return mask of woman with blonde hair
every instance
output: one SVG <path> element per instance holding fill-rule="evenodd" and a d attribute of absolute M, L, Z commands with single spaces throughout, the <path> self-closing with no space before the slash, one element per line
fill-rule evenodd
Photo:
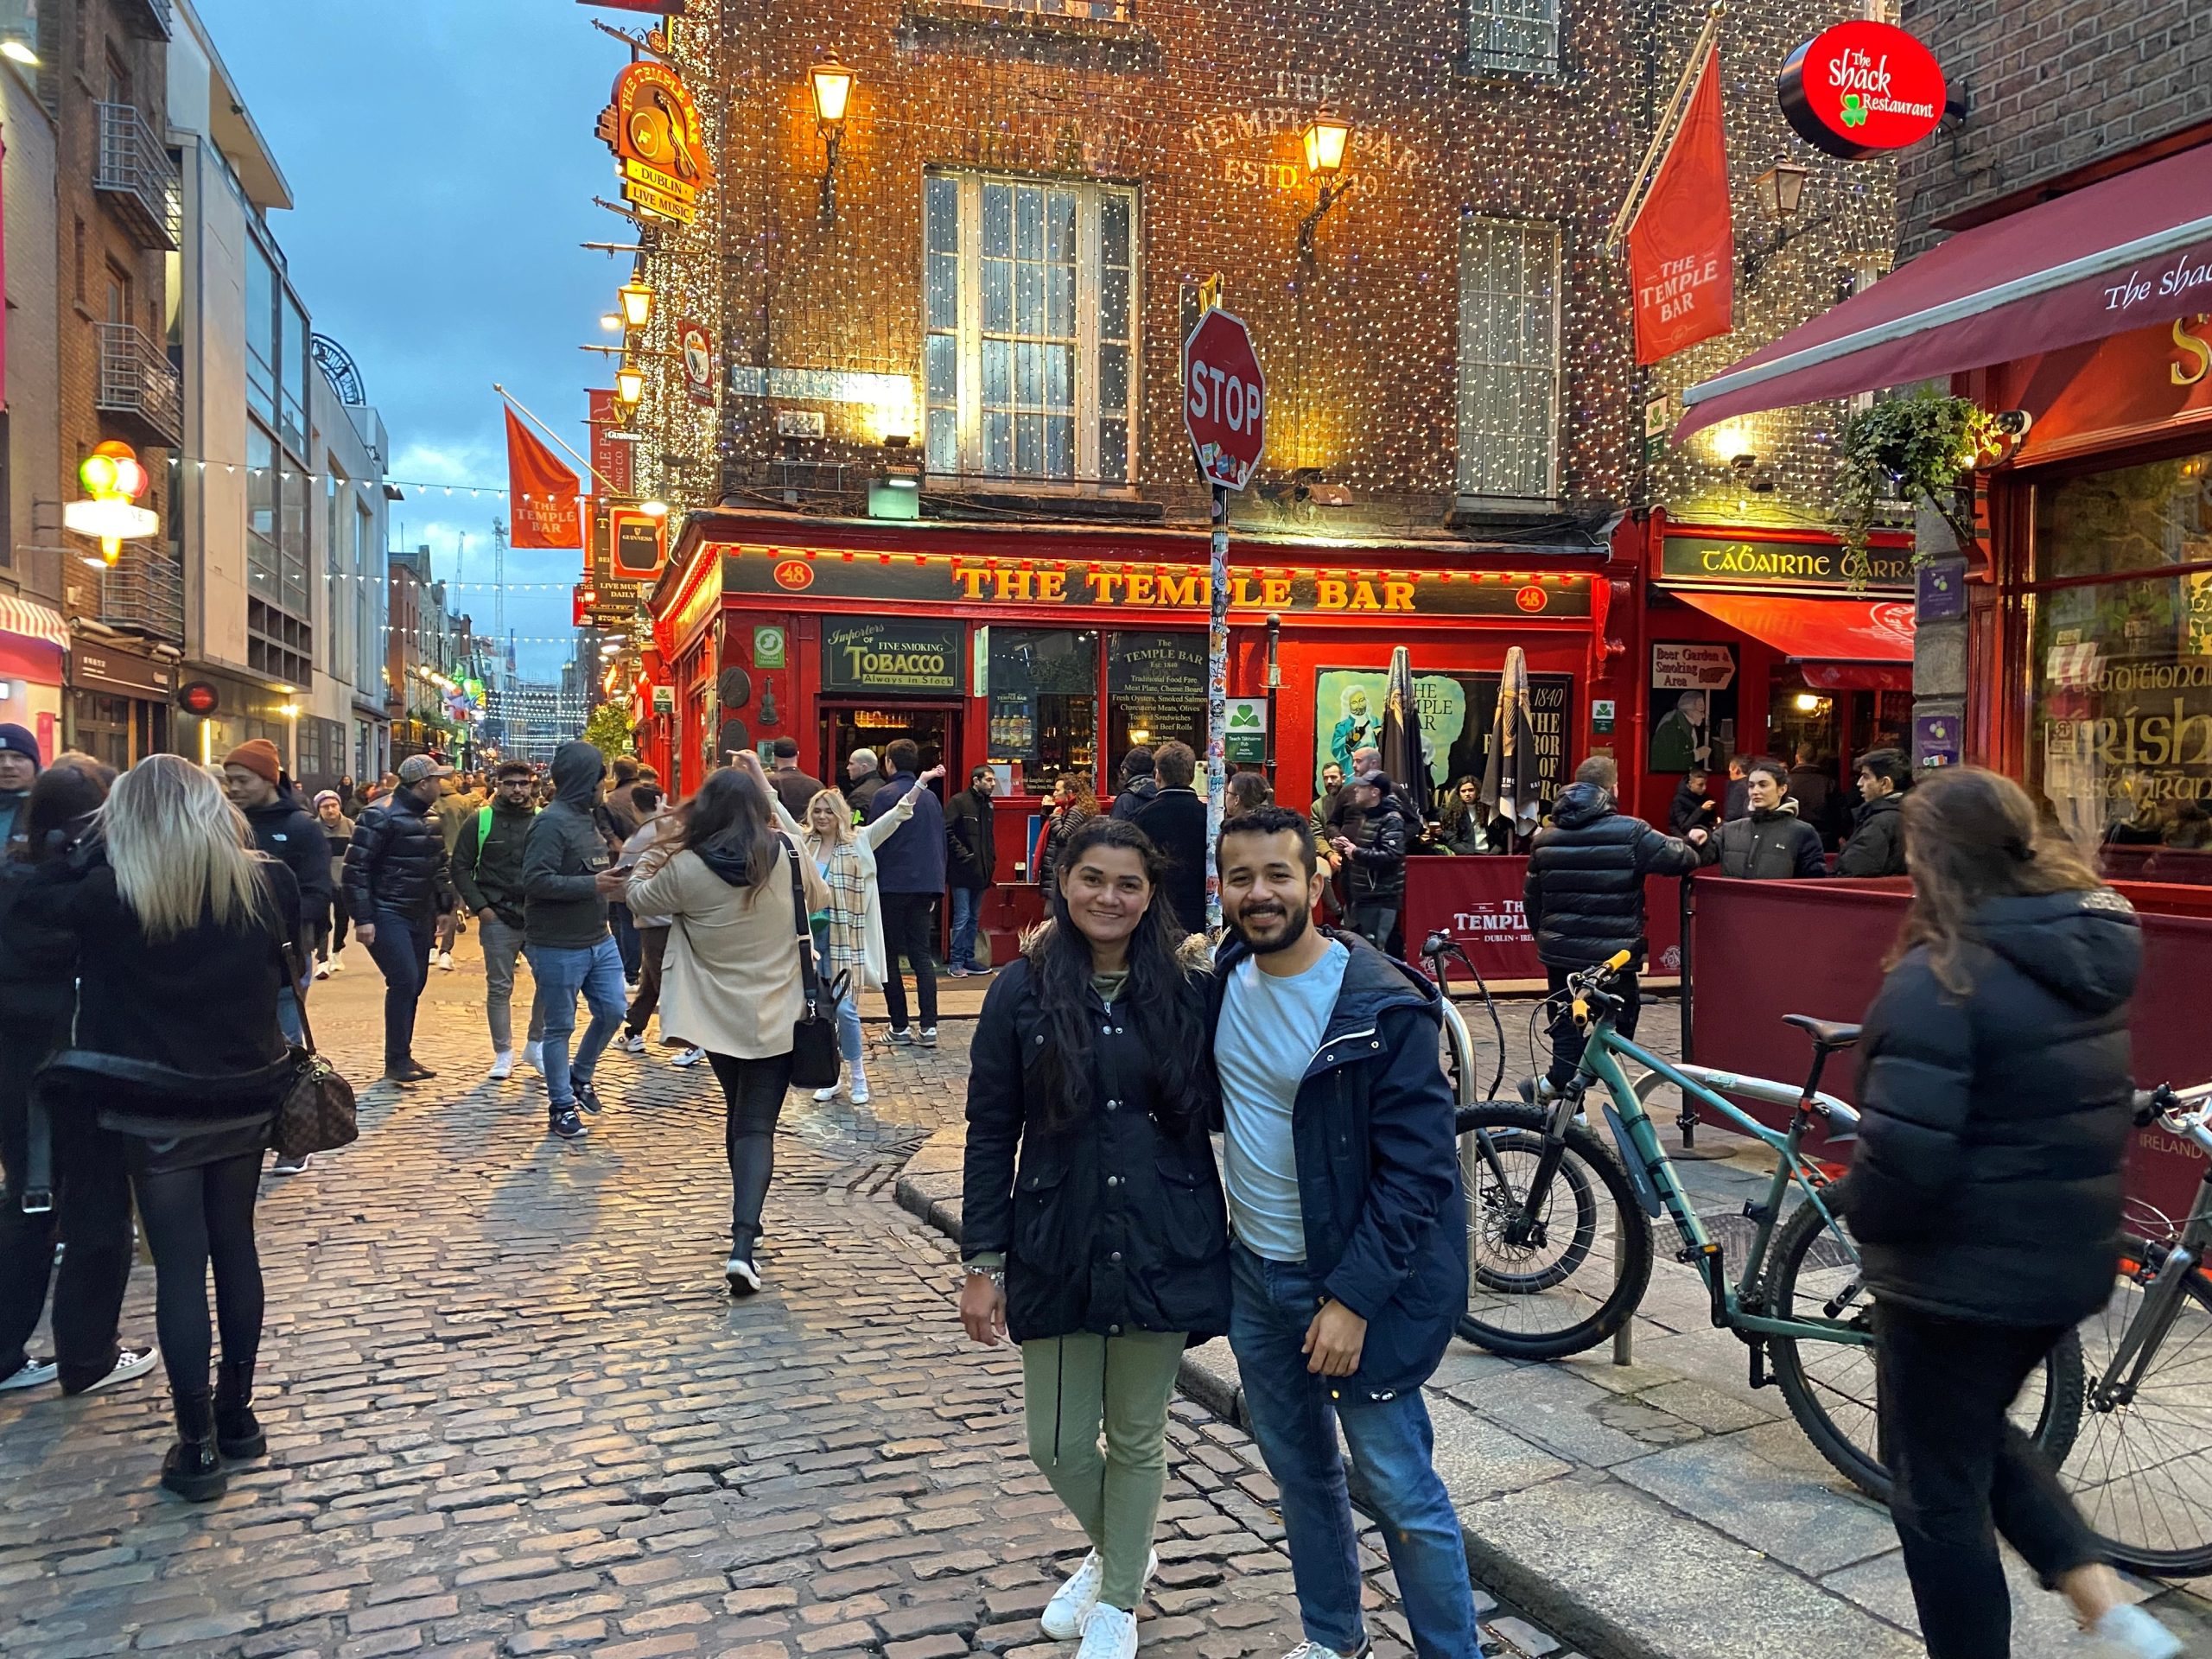
<path fill-rule="evenodd" d="M 259 1177 L 276 1105 L 295 1072 L 277 1016 L 278 990 L 294 976 L 283 955 L 298 931 L 300 891 L 288 869 L 255 851 L 251 830 L 213 778 L 177 756 L 156 754 L 121 775 L 100 810 L 93 836 L 24 906 L 76 936 L 79 995 L 73 1046 L 54 1057 L 44 1080 L 60 1109 L 94 1112 L 100 1128 L 119 1136 L 156 1271 L 156 1325 L 179 1435 L 164 1464 L 161 1484 L 190 1501 L 211 1501 L 225 1491 L 223 1460 L 260 1457 L 267 1443 L 251 1406 L 263 1317 L 263 1285 L 252 1224 Z M 206 1282 L 212 1265 L 223 1360 L 211 1402 L 212 1337 Z"/>
<path fill-rule="evenodd" d="M 849 991 L 837 1002 L 840 1051 L 849 1072 L 850 1099 L 855 1105 L 868 1105 L 872 1098 L 865 1071 L 858 1002 L 861 991 L 883 987 L 888 970 L 874 851 L 914 814 L 917 796 L 945 773 L 941 765 L 919 776 L 912 789 L 879 817 L 858 827 L 852 823 L 849 803 L 842 791 L 826 787 L 810 799 L 805 824 L 800 824 L 772 797 L 777 821 L 786 835 L 796 837 L 828 891 L 828 907 L 816 918 L 815 935 L 825 985 L 849 974 Z M 837 1085 L 815 1090 L 815 1099 L 825 1102 L 836 1096 Z"/>
<path fill-rule="evenodd" d="M 791 1079 L 795 1025 L 804 1010 L 802 947 L 811 950 L 810 918 L 830 897 L 811 862 L 774 826 L 774 794 L 755 754 L 741 750 L 734 766 L 712 773 L 684 812 L 676 835 L 658 840 L 631 878 L 625 896 L 632 911 L 670 918 L 660 1007 L 664 1032 L 703 1049 L 726 1097 L 726 1148 L 733 1186 L 731 1249 L 724 1265 L 725 1284 L 733 1297 L 757 1293 L 764 1282 L 755 1260 L 764 1204 L 773 1171 L 773 1134 Z"/>
<path fill-rule="evenodd" d="M 2116 1656 L 2170 1659 L 2182 1646 L 2126 1593 L 2048 1461 L 2007 1415 L 2020 1387 L 2070 1327 L 2107 1305 L 2120 1257 L 2125 1155 L 2133 1131 L 2129 1007 L 2142 963 L 2142 936 L 2134 913 L 2059 833 L 2044 831 L 2027 794 L 2006 778 L 1975 768 L 1945 768 L 1908 793 L 1901 812 L 1914 901 L 1861 1034 L 1861 1142 L 1836 1198 L 1860 1249 L 1864 1287 L 1872 1294 L 1880 1440 L 1895 1483 L 1891 1505 L 1930 1659 L 2004 1659 L 2012 1652 L 2010 1592 L 1996 1541 L 2000 1534 Z"/>

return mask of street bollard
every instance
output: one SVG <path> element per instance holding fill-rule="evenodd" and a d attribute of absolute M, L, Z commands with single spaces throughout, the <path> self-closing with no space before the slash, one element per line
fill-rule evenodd
<path fill-rule="evenodd" d="M 1632 1308 L 1615 1334 L 1613 1340 L 1613 1362 L 1618 1367 L 1633 1366 L 1633 1321 L 1635 1315 Z M 1613 1229 L 1615 1254 L 1615 1271 L 1618 1273 L 1626 1242 L 1626 1219 L 1623 1211 L 1616 1206 Z"/>

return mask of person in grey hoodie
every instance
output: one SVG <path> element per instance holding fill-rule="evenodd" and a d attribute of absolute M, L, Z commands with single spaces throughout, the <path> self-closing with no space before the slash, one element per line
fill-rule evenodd
<path fill-rule="evenodd" d="M 627 876 L 618 869 L 595 817 L 607 765 L 595 746 L 579 741 L 563 744 L 550 766 L 556 797 L 531 822 L 523 855 L 526 956 L 538 988 L 550 1133 L 565 1140 L 585 1134 L 578 1110 L 596 1114 L 601 1106 L 591 1084 L 597 1061 L 622 1024 L 626 1007 L 623 963 L 608 926 L 608 897 L 622 889 Z M 590 1021 L 572 1059 L 569 1051 L 580 992 L 589 1009 Z"/>

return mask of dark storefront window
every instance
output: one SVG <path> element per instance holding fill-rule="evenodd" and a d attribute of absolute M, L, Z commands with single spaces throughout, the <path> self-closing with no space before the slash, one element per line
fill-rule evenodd
<path fill-rule="evenodd" d="M 1118 766 L 1122 753 L 1139 745 L 1154 747 L 1170 741 L 1180 741 L 1203 757 L 1207 740 L 1208 658 L 1206 637 L 1199 632 L 1116 632 L 1108 637 L 1108 735 L 1106 756 L 1109 767 Z"/>
<path fill-rule="evenodd" d="M 2037 487 L 2033 509 L 2035 590 L 2026 597 L 2032 719 L 2024 756 L 2030 789 L 2076 840 L 2101 849 L 2109 874 L 2149 880 L 2212 881 L 2212 454 L 2196 454 L 2091 474 Z M 2094 574 L 2105 580 L 2044 586 Z"/>
<path fill-rule="evenodd" d="M 1070 771 L 1096 778 L 1097 687 L 1099 634 L 1092 630 L 991 628 L 988 631 L 988 757 L 993 762 L 1018 764 L 1025 790 L 1045 793 L 1052 779 Z"/>

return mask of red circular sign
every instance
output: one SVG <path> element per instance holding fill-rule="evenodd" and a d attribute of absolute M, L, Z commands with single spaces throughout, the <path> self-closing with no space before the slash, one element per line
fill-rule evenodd
<path fill-rule="evenodd" d="M 1184 349 L 1185 423 L 1202 473 L 1211 484 L 1242 491 L 1257 466 L 1264 446 L 1265 406 L 1264 382 L 1248 329 L 1239 319 L 1218 308 L 1206 313 L 1189 336 Z"/>
<path fill-rule="evenodd" d="M 179 705 L 187 712 L 203 717 L 213 714 L 219 705 L 219 696 L 216 686 L 206 682 L 193 682 L 183 686 L 177 694 Z"/>
<path fill-rule="evenodd" d="M 1782 110 L 1798 136 L 1830 156 L 1857 160 L 1913 144 L 1932 133 L 1943 118 L 1947 94 L 1945 78 L 1933 54 L 1910 33 L 1891 24 L 1862 20 L 1846 22 L 1824 30 L 1790 55 L 1778 80 Z"/>
<path fill-rule="evenodd" d="M 790 591 L 800 591 L 810 586 L 814 579 L 811 563 L 803 559 L 787 559 L 776 563 L 772 575 L 779 587 Z"/>
<path fill-rule="evenodd" d="M 1520 588 L 1516 596 L 1516 603 L 1522 611 L 1530 613 L 1541 612 L 1548 605 L 1548 595 L 1541 588 L 1534 585 Z"/>

